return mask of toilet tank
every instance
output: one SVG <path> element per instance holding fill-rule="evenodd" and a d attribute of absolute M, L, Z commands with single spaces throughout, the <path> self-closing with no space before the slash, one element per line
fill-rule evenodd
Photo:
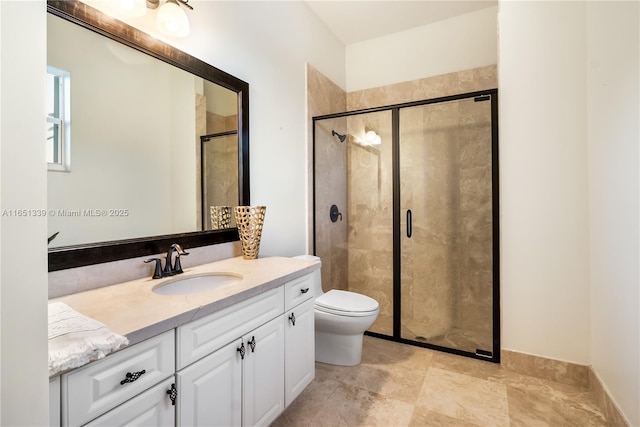
<path fill-rule="evenodd" d="M 317 269 L 312 273 L 313 277 L 314 295 L 316 298 L 323 294 L 321 276 L 321 269 Z M 292 258 L 298 259 L 302 259 L 321 262 L 321 258 L 313 255 L 300 255 Z"/>

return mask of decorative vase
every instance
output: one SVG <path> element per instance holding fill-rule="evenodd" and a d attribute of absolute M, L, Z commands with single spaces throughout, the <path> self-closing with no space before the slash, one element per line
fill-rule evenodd
<path fill-rule="evenodd" d="M 266 206 L 238 206 L 234 208 L 235 218 L 241 242 L 241 245 L 244 259 L 257 259 L 258 257 L 260 242 L 266 209 Z"/>
<path fill-rule="evenodd" d="M 231 218 L 231 206 L 210 206 L 210 211 L 211 229 L 214 230 L 225 229 L 230 228 Z"/>

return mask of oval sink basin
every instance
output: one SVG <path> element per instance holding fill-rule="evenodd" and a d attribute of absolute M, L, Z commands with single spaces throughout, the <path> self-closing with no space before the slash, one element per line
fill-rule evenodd
<path fill-rule="evenodd" d="M 213 273 L 206 273 L 198 274 L 182 277 L 178 277 L 165 282 L 153 288 L 153 293 L 164 295 L 180 295 L 193 294 L 210 291 L 234 284 L 243 279 L 242 275 L 236 273 L 218 272 Z"/>

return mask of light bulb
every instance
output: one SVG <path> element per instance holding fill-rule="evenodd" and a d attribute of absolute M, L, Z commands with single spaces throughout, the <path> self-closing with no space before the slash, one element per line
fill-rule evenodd
<path fill-rule="evenodd" d="M 156 18 L 156 24 L 159 30 L 165 34 L 178 37 L 184 37 L 189 35 L 190 29 L 189 22 L 186 14 L 178 4 L 174 1 L 170 0 L 159 8 Z"/>
<path fill-rule="evenodd" d="M 369 131 L 367 132 L 366 132 L 364 137 L 363 139 L 365 144 L 368 145 L 380 145 L 381 143 L 381 136 L 377 135 L 375 131 Z"/>

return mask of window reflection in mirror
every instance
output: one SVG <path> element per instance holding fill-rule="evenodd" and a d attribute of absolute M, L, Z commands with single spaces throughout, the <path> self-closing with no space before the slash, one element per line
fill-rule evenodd
<path fill-rule="evenodd" d="M 70 111 L 70 95 L 71 79 L 68 71 L 49 66 L 47 68 L 46 91 L 47 106 L 46 129 L 46 157 L 49 170 L 66 172 L 70 170 L 70 124 L 71 120 Z"/>
<path fill-rule="evenodd" d="M 48 13 L 48 64 L 69 71 L 74 79 L 71 95 L 71 111 L 73 131 L 72 171 L 64 174 L 48 173 L 48 226 L 50 232 L 61 232 L 51 246 L 64 246 L 188 232 L 211 229 L 210 206 L 238 205 L 238 102 L 236 93 Z M 205 149 L 200 137 L 228 132 L 236 132 L 212 137 Z"/>

